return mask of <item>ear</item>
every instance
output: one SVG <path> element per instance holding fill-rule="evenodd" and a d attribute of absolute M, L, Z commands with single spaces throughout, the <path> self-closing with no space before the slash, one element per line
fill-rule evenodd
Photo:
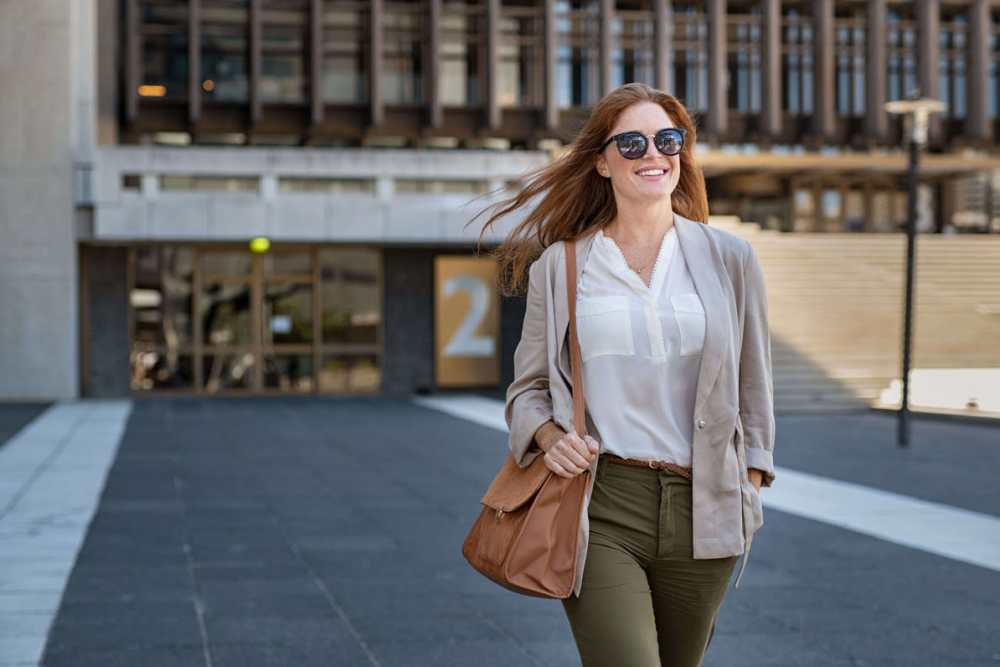
<path fill-rule="evenodd" d="M 596 158 L 594 165 L 596 170 L 600 176 L 608 178 L 610 175 L 605 157 L 604 158 L 603 154 Z"/>

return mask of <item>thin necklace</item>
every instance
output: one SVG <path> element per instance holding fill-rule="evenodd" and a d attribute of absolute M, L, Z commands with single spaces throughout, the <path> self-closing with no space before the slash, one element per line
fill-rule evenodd
<path fill-rule="evenodd" d="M 612 241 L 627 266 L 641 277 L 641 272 L 650 266 L 650 265 L 655 263 L 659 255 L 659 248 L 650 260 L 645 263 L 641 268 L 637 268 L 628 262 L 628 260 L 615 239 L 611 237 L 608 237 L 605 233 L 605 237 Z"/>

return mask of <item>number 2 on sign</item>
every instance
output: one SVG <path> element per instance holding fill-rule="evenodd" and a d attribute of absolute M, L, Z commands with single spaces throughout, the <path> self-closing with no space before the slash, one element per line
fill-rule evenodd
<path fill-rule="evenodd" d="M 493 337 L 476 336 L 474 333 L 487 313 L 490 293 L 485 281 L 478 277 L 470 275 L 457 275 L 446 281 L 443 289 L 446 297 L 463 290 L 470 295 L 470 308 L 453 335 L 443 350 L 444 356 L 477 357 L 488 357 L 494 355 L 495 343 Z"/>

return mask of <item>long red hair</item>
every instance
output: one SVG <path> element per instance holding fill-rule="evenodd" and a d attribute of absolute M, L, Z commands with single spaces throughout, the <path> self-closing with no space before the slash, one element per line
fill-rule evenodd
<path fill-rule="evenodd" d="M 594 166 L 599 151 L 623 110 L 638 102 L 652 102 L 660 105 L 677 126 L 687 130 L 684 146 L 680 154 L 681 169 L 678 183 L 671 196 L 673 211 L 687 218 L 707 224 L 708 206 L 704 174 L 694 157 L 697 135 L 696 128 L 685 106 L 674 96 L 643 83 L 633 82 L 623 85 L 610 92 L 597 102 L 579 134 L 562 155 L 547 165 L 527 173 L 524 177 L 525 185 L 517 194 L 486 207 L 499 209 L 484 224 L 480 237 L 500 218 L 525 206 L 540 197 L 539 201 L 491 254 L 499 263 L 498 286 L 502 294 L 509 296 L 523 292 L 528 268 L 544 248 L 558 241 L 573 239 L 607 225 L 616 216 L 616 204 L 610 180 L 599 175 Z"/>

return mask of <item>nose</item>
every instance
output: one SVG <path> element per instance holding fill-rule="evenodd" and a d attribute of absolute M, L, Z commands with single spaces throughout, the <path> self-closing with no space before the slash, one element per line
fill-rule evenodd
<path fill-rule="evenodd" d="M 651 155 L 655 158 L 659 153 L 659 152 L 655 145 L 653 137 L 647 136 L 646 139 L 646 150 L 643 156 L 644 157 Z"/>

